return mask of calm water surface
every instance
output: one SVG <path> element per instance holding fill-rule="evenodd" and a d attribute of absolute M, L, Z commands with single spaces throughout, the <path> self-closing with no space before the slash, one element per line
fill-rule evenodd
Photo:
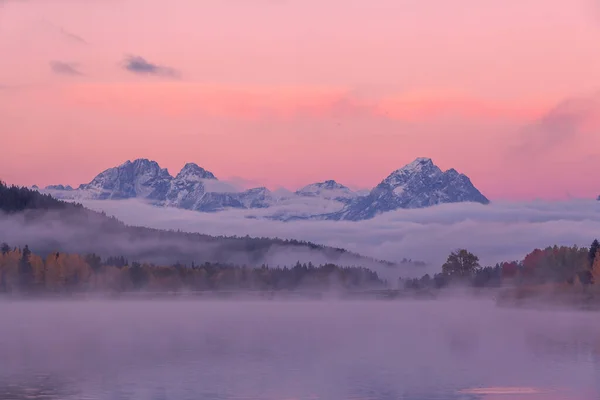
<path fill-rule="evenodd" d="M 0 302 L 0 399 L 142 399 L 146 400 L 263 399 L 371 399 L 375 400 L 478 399 L 571 400 L 600 398 L 600 313 L 501 309 L 482 300 L 394 301 L 287 301 L 149 301 Z"/>

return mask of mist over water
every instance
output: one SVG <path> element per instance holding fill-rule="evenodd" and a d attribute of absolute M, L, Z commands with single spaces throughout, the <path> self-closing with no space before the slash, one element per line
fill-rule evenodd
<path fill-rule="evenodd" d="M 155 400 L 214 399 L 426 399 L 495 399 L 492 395 L 469 393 L 468 389 L 495 387 L 524 387 L 546 392 L 540 398 L 533 395 L 500 396 L 504 399 L 591 399 L 600 396 L 600 320 L 596 313 L 565 311 L 535 311 L 498 308 L 487 300 L 447 300 L 430 301 L 195 301 L 191 300 L 117 301 L 0 301 L 0 399 L 25 399 L 25 388 L 47 394 L 46 399 L 143 399 Z"/>

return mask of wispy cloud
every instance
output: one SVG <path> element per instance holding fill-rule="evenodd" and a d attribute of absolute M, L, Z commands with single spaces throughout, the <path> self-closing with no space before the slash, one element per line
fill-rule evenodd
<path fill-rule="evenodd" d="M 269 87 L 217 85 L 208 85 L 190 82 L 175 81 L 168 84 L 140 83 L 89 84 L 75 88 L 77 98 L 90 98 L 94 105 L 125 110 L 131 109 L 133 104 L 137 112 L 174 115 L 208 115 L 220 117 L 254 120 L 265 118 L 287 120 L 301 118 L 337 118 L 341 121 L 348 118 L 367 117 L 398 121 L 429 121 L 433 118 L 451 115 L 461 119 L 488 120 L 529 120 L 540 114 L 525 107 L 512 104 L 490 104 L 483 101 L 453 99 L 441 100 L 433 98 L 412 98 L 399 95 L 382 98 L 364 98 L 343 87 L 310 86 Z M 131 63 L 124 68 L 139 74 L 160 74 L 151 63 Z M 169 98 L 170 107 L 164 108 L 164 98 Z"/>
<path fill-rule="evenodd" d="M 180 72 L 173 68 L 152 63 L 140 56 L 129 55 L 125 58 L 124 63 L 124 68 L 128 71 L 136 74 L 143 75 L 151 75 L 167 77 L 172 78 L 180 78 Z"/>
<path fill-rule="evenodd" d="M 74 33 L 68 31 L 61 27 L 60 26 L 59 31 L 63 37 L 74 42 L 82 44 L 89 44 L 84 38 Z"/>
<path fill-rule="evenodd" d="M 89 44 L 87 40 L 86 40 L 81 36 L 70 31 L 61 26 L 57 26 L 57 25 L 45 19 L 42 19 L 41 24 L 47 27 L 54 32 L 59 34 L 65 39 L 74 43 L 85 45 Z"/>
<path fill-rule="evenodd" d="M 50 67 L 53 72 L 60 75 L 75 76 L 79 76 L 83 75 L 78 68 L 78 64 L 74 63 L 58 61 L 50 61 Z"/>
<path fill-rule="evenodd" d="M 521 142 L 514 150 L 516 155 L 527 155 L 553 150 L 560 146 L 571 143 L 577 139 L 589 135 L 588 128 L 600 128 L 600 122 L 597 117 L 600 111 L 600 93 L 585 97 L 567 99 L 557 105 L 532 124 L 524 129 L 521 136 Z"/>

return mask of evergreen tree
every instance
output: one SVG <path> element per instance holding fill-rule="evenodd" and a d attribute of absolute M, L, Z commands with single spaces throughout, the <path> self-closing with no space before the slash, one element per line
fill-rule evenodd
<path fill-rule="evenodd" d="M 86 263 L 90 266 L 95 273 L 97 273 L 101 267 L 102 263 L 100 257 L 94 253 L 93 253 L 85 255 L 85 259 Z"/>
<path fill-rule="evenodd" d="M 8 254 L 6 253 L 10 252 L 10 246 L 6 243 L 2 243 L 0 246 L 0 250 L 3 255 Z"/>
<path fill-rule="evenodd" d="M 596 238 L 592 243 L 592 244 L 589 251 L 589 263 L 590 269 L 593 268 L 594 262 L 599 250 L 600 250 L 600 243 Z"/>
<path fill-rule="evenodd" d="M 129 270 L 130 279 L 135 289 L 141 289 L 147 282 L 148 278 L 146 272 L 138 262 L 132 262 L 131 267 Z"/>

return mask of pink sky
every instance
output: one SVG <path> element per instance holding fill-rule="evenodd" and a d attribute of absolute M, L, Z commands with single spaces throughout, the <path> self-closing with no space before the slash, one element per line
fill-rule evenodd
<path fill-rule="evenodd" d="M 281 185 L 291 189 L 330 178 L 355 188 L 372 187 L 392 171 L 420 156 L 431 157 L 443 170 L 452 167 L 469 175 L 476 186 L 491 199 L 594 197 L 600 194 L 600 10 L 596 0 L 324 0 L 86 0 L 0 0 L 0 139 L 4 150 L 0 159 L 0 179 L 20 185 L 77 184 L 90 181 L 97 172 L 137 157 L 152 158 L 175 174 L 186 162 L 195 162 L 223 178 L 240 177 L 272 187 Z M 134 74 L 123 67 L 128 55 L 139 56 L 160 67 L 151 75 Z"/>

